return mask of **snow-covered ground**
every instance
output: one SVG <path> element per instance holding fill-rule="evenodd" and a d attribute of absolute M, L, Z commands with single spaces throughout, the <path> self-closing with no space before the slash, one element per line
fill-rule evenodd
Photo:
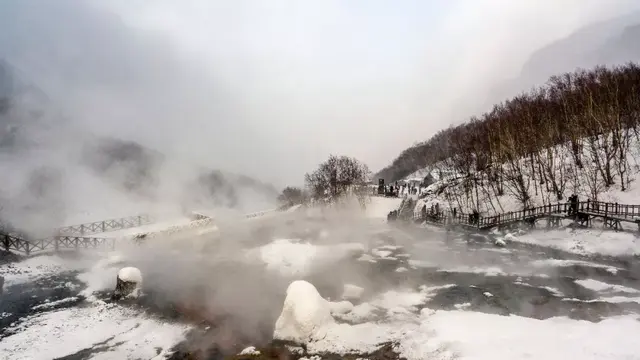
<path fill-rule="evenodd" d="M 119 306 L 97 303 L 86 306 L 55 310 L 27 317 L 14 327 L 7 327 L 5 331 L 15 332 L 15 334 L 2 339 L 0 343 L 0 353 L 3 359 L 26 360 L 52 359 L 72 355 L 88 348 L 93 353 L 91 359 L 163 359 L 171 347 L 184 338 L 188 326 L 167 323 L 148 317 L 137 311 Z"/>
<path fill-rule="evenodd" d="M 640 186 L 638 180 L 640 176 L 640 140 L 631 137 L 628 151 L 623 158 L 615 158 L 611 165 L 624 171 L 624 192 L 619 171 L 611 171 L 613 185 L 606 186 L 594 160 L 596 155 L 601 163 L 605 157 L 602 148 L 606 138 L 602 137 L 598 140 L 600 150 L 595 152 L 587 145 L 581 150 L 582 166 L 576 165 L 572 149 L 565 144 L 542 150 L 539 158 L 535 154 L 530 157 L 519 159 L 513 167 L 507 163 L 500 165 L 501 171 L 497 171 L 497 164 L 492 174 L 485 171 L 471 173 L 469 178 L 453 165 L 455 161 L 449 159 L 417 171 L 402 180 L 407 180 L 419 178 L 431 174 L 436 182 L 421 190 L 425 197 L 416 204 L 415 211 L 419 212 L 424 204 L 428 208 L 438 203 L 441 209 L 455 208 L 464 213 L 470 213 L 476 209 L 483 215 L 492 215 L 522 210 L 524 206 L 520 199 L 525 198 L 522 191 L 526 189 L 529 206 L 540 206 L 551 203 L 566 201 L 570 195 L 577 194 L 582 201 L 589 199 L 614 203 L 640 205 Z M 559 201 L 552 184 L 554 178 L 563 200 Z M 516 180 L 521 174 L 523 182 L 517 185 L 507 179 Z M 503 182 L 498 181 L 494 174 L 504 173 Z M 583 139 L 584 144 L 588 144 L 590 139 Z M 608 141 L 610 147 L 612 140 L 609 134 Z"/>
<path fill-rule="evenodd" d="M 99 254 L 93 253 L 78 257 L 51 255 L 37 256 L 18 263 L 0 265 L 0 275 L 5 278 L 4 293 L 0 305 L 3 309 L 3 318 L 14 317 L 15 321 L 4 325 L 0 331 L 0 358 L 5 359 L 43 360 L 63 357 L 86 352 L 94 359 L 163 359 L 171 347 L 184 338 L 188 325 L 161 321 L 146 314 L 142 311 L 99 300 L 93 296 L 94 292 L 114 289 L 115 279 L 121 258 L 118 254 Z M 34 293 L 29 299 L 35 301 L 29 309 L 22 309 L 23 296 Z M 72 293 L 60 299 L 51 300 L 61 289 Z M 79 296 L 86 297 L 86 301 L 78 303 Z M 22 312 L 22 314 L 12 314 L 7 311 Z M 62 277 L 63 274 L 72 274 L 72 277 Z M 36 293 L 44 289 L 43 295 Z"/>
<path fill-rule="evenodd" d="M 606 231 L 601 229 L 594 228 L 577 230 L 569 229 L 557 229 L 545 231 L 523 232 L 515 235 L 511 234 L 508 238 L 513 241 L 544 246 L 585 255 L 596 254 L 600 254 L 614 256 L 631 256 L 640 255 L 640 239 L 637 234 L 629 232 L 624 232 Z"/>

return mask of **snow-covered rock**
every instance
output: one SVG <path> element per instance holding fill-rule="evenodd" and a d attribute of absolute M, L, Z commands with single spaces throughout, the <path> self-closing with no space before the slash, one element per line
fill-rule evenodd
<path fill-rule="evenodd" d="M 240 355 L 250 355 L 257 356 L 261 354 L 260 351 L 256 350 L 257 349 L 253 346 L 249 346 L 241 351 L 239 354 Z"/>
<path fill-rule="evenodd" d="M 124 297 L 127 298 L 133 298 L 137 297 L 141 294 L 142 280 L 143 280 L 142 275 L 139 269 L 134 267 L 125 267 L 120 270 L 117 275 L 117 279 L 116 288 L 114 292 L 114 298 L 119 299 Z"/>
<path fill-rule="evenodd" d="M 342 299 L 347 300 L 356 300 L 360 299 L 364 291 L 364 288 L 351 284 L 345 284 L 343 288 L 343 290 Z"/>
<path fill-rule="evenodd" d="M 274 339 L 291 341 L 299 343 L 306 343 L 314 340 L 321 339 L 326 335 L 327 327 L 334 324 L 335 320 L 331 315 L 331 306 L 329 302 L 323 298 L 312 284 L 305 281 L 299 280 L 291 283 L 287 290 L 282 312 L 276 322 L 273 337 Z"/>

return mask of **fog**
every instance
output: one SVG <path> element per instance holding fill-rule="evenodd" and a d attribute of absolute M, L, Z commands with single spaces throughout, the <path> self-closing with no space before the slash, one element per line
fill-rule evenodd
<path fill-rule="evenodd" d="M 640 8 L 636 1 L 463 1 L 403 1 L 392 4 L 382 1 L 263 2 L 251 1 L 81 1 L 7 0 L 0 5 L 0 54 L 44 90 L 65 115 L 95 132 L 136 140 L 159 151 L 186 158 L 193 162 L 257 177 L 280 186 L 290 183 L 301 184 L 302 176 L 330 153 L 348 154 L 359 158 L 378 170 L 412 142 L 426 139 L 436 131 L 485 107 L 487 90 L 500 81 L 514 76 L 528 56 L 540 47 L 589 23 Z"/>
<path fill-rule="evenodd" d="M 304 173 L 311 170 L 330 153 L 352 155 L 367 163 L 371 169 L 380 169 L 411 143 L 428 138 L 434 132 L 485 108 L 494 99 L 487 99 L 488 88 L 515 75 L 533 51 L 586 25 L 640 8 L 636 1 L 462 1 L 404 1 L 400 2 L 368 1 L 196 1 L 8 0 L 0 3 L 0 58 L 9 63 L 20 82 L 18 104 L 7 117 L 25 129 L 21 139 L 27 149 L 3 154 L 2 171 L 13 175 L 2 187 L 4 215 L 31 227 L 44 222 L 43 229 L 60 223 L 79 222 L 78 213 L 87 213 L 85 221 L 131 214 L 150 208 L 173 207 L 176 212 L 189 181 L 203 168 L 245 174 L 280 187 L 288 184 L 301 185 Z M 166 158 L 162 166 L 150 167 L 146 186 L 154 186 L 154 192 L 139 198 L 112 187 L 104 173 L 87 172 L 77 166 L 85 160 L 82 150 L 104 136 L 134 141 Z M 34 170 L 52 166 L 67 179 L 36 201 L 45 209 L 60 209 L 56 219 L 32 217 L 33 190 L 26 186 L 32 179 Z M 124 180 L 137 174 L 137 165 L 110 166 L 107 174 Z M 253 201 L 252 194 L 246 196 L 244 209 L 273 206 L 266 198 Z M 36 120 L 23 120 L 35 111 L 41 114 Z"/>
<path fill-rule="evenodd" d="M 372 169 L 380 169 L 414 141 L 425 140 L 437 130 L 461 121 L 499 99 L 486 98 L 493 86 L 518 74 L 522 65 L 532 53 L 550 42 L 566 36 L 582 26 L 640 8 L 637 1 L 515 1 L 500 0 L 478 1 L 397 1 L 392 5 L 385 1 L 320 1 L 312 2 L 280 1 L 201 1 L 178 3 L 170 1 L 105 1 L 99 3 L 122 16 L 125 22 L 136 29 L 149 30 L 166 37 L 183 57 L 210 70 L 219 82 L 243 104 L 242 124 L 246 124 L 244 136 L 258 139 L 254 146 L 261 148 L 260 167 L 251 167 L 249 159 L 235 160 L 243 170 L 287 182 L 300 182 L 300 174 L 307 171 L 331 152 L 356 156 L 369 164 Z M 287 157 L 287 167 L 274 167 L 271 158 Z"/>

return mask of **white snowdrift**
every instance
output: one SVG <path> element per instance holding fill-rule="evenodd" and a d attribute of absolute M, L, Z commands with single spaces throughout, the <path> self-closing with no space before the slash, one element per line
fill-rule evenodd
<path fill-rule="evenodd" d="M 321 297 L 316 288 L 307 281 L 293 281 L 288 288 L 282 312 L 275 325 L 274 335 L 274 339 L 293 341 L 299 343 L 304 343 L 323 338 L 325 334 L 327 327 L 335 322 L 331 314 L 331 307 L 328 301 Z"/>
<path fill-rule="evenodd" d="M 105 304 L 94 303 L 90 306 L 69 308 L 30 316 L 14 328 L 8 329 L 18 331 L 13 335 L 3 338 L 0 342 L 0 358 L 19 360 L 46 360 L 68 356 L 84 349 L 99 346 L 107 347 L 109 351 L 93 354 L 91 359 L 138 359 L 165 358 L 175 344 L 184 339 L 189 327 L 184 325 L 167 323 L 145 316 L 136 310 Z"/>
<path fill-rule="evenodd" d="M 513 236 L 509 240 L 515 242 L 527 243 L 555 248 L 566 251 L 584 255 L 601 254 L 615 256 L 627 256 L 640 255 L 640 239 L 634 233 L 624 232 L 605 231 L 595 228 L 593 229 L 536 231 L 521 235 L 517 237 Z"/>
<path fill-rule="evenodd" d="M 332 245 L 316 245 L 306 242 L 297 242 L 296 240 L 280 239 L 258 248 L 251 249 L 246 253 L 249 259 L 257 258 L 266 264 L 269 270 L 280 272 L 283 276 L 299 276 L 309 273 L 315 266 L 321 266 L 335 262 L 345 258 L 363 253 L 365 249 L 364 245 L 359 243 L 347 243 Z"/>

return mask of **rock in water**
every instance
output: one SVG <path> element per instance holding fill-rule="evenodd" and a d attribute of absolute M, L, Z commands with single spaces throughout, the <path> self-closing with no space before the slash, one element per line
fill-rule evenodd
<path fill-rule="evenodd" d="M 331 315 L 331 307 L 328 301 L 321 297 L 318 291 L 311 283 L 299 280 L 291 283 L 287 290 L 282 312 L 276 322 L 273 339 L 291 341 L 302 344 L 306 343 L 313 340 L 323 338 L 326 334 L 327 327 L 335 323 L 335 321 Z"/>
<path fill-rule="evenodd" d="M 116 288 L 112 297 L 117 300 L 124 298 L 137 298 L 141 294 L 142 280 L 142 275 L 139 269 L 134 267 L 125 267 L 118 271 Z"/>

